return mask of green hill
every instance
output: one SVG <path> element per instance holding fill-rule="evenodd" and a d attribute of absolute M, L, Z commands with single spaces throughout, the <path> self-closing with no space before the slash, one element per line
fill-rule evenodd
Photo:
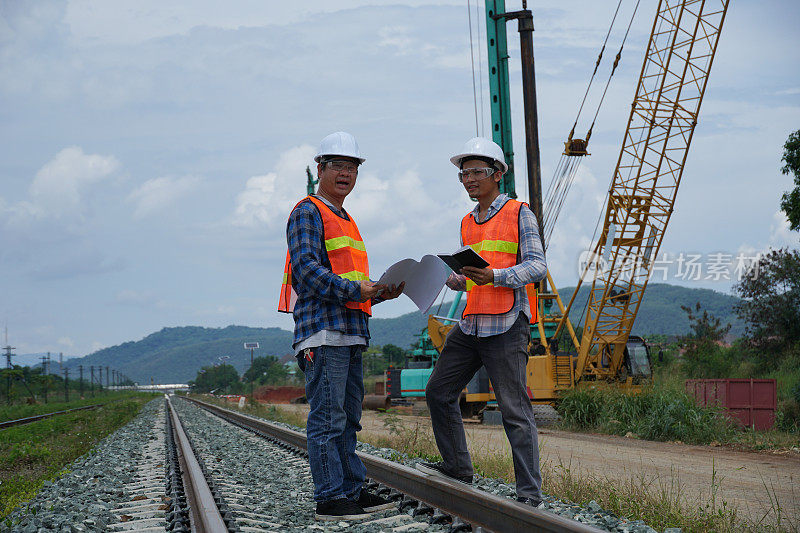
<path fill-rule="evenodd" d="M 213 364 L 223 357 L 242 374 L 249 365 L 250 355 L 243 347 L 243 342 L 260 342 L 260 348 L 255 355 L 267 354 L 281 356 L 291 352 L 292 333 L 278 328 L 256 328 L 241 326 L 229 326 L 225 328 L 209 328 L 188 326 L 162 329 L 138 341 L 132 341 L 100 350 L 82 358 L 71 359 L 64 365 L 72 369 L 82 364 L 88 373 L 87 366 L 111 366 L 138 382 L 147 384 L 152 377 L 158 383 L 185 382 L 194 378 L 201 367 Z M 633 328 L 633 334 L 644 335 L 656 334 L 681 335 L 689 332 L 689 323 L 680 305 L 694 306 L 699 300 L 702 306 L 725 323 L 732 323 L 731 334 L 741 335 L 743 327 L 734 314 L 733 307 L 738 298 L 706 289 L 694 289 L 664 284 L 650 284 L 646 292 Z M 426 326 L 427 318 L 416 311 L 395 318 L 370 320 L 370 328 L 373 345 L 393 344 L 405 348 L 416 342 L 420 331 Z M 588 295 L 588 287 L 582 287 L 570 313 L 571 320 L 578 322 Z M 573 288 L 566 288 L 559 291 L 566 304 L 573 293 Z M 440 310 L 443 315 L 450 306 L 446 303 Z"/>
<path fill-rule="evenodd" d="M 244 350 L 243 342 L 259 342 L 260 348 L 255 355 L 273 354 L 282 355 L 291 351 L 292 332 L 276 328 L 256 328 L 241 326 L 229 326 L 225 328 L 187 327 L 165 328 L 138 341 L 132 341 L 100 350 L 83 358 L 70 360 L 68 366 L 73 369 L 79 365 L 88 366 L 93 365 L 112 366 L 135 381 L 148 384 L 152 378 L 159 383 L 181 383 L 194 378 L 200 368 L 219 362 L 219 357 L 228 357 L 225 362 L 234 365 L 241 374 L 249 366 L 250 352 Z"/>
<path fill-rule="evenodd" d="M 740 298 L 707 289 L 695 289 L 666 284 L 649 284 L 646 289 L 632 330 L 633 334 L 642 336 L 655 334 L 674 335 L 686 335 L 689 331 L 689 323 L 686 313 L 681 310 L 681 305 L 693 307 L 699 301 L 702 308 L 721 320 L 722 324 L 731 323 L 731 333 L 737 337 L 744 333 L 744 324 L 738 319 L 733 308 Z M 575 322 L 580 321 L 585 310 L 585 305 L 588 300 L 589 287 L 584 285 L 581 288 L 570 312 L 570 319 Z M 574 286 L 558 290 L 566 306 L 574 290 Z"/>

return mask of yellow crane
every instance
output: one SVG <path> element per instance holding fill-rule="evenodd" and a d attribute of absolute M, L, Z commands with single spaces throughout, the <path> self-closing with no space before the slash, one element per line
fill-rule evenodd
<path fill-rule="evenodd" d="M 603 227 L 586 268 L 594 271 L 581 339 L 571 338 L 578 353 L 569 384 L 562 378 L 561 385 L 553 387 L 553 393 L 582 379 L 618 379 L 624 375 L 623 357 L 631 330 L 675 205 L 676 198 L 728 6 L 730 0 L 661 0 L 653 24 L 623 142 L 606 202 Z M 557 324 L 556 335 L 569 323 L 568 314 L 583 280 L 583 276 Z M 554 383 L 560 381 L 554 369 Z"/>
<path fill-rule="evenodd" d="M 641 378 L 650 376 L 648 348 L 643 339 L 630 334 L 671 215 L 730 0 L 659 0 L 625 134 L 601 218 L 604 223 L 575 290 L 566 306 L 555 287 L 550 271 L 538 290 L 539 321 L 533 328 L 527 371 L 528 390 L 532 403 L 551 404 L 581 381 L 599 380 L 634 389 Z M 575 138 L 575 129 L 623 0 L 618 5 L 590 81 L 544 202 L 540 185 L 532 41 L 533 19 L 523 0 L 522 11 L 506 12 L 504 0 L 486 0 L 493 139 L 503 148 L 509 168 L 500 189 L 515 198 L 511 138 L 505 22 L 518 19 L 520 31 L 530 200 L 546 246 L 582 157 L 588 156 L 588 147 L 597 111 L 584 139 Z M 460 292 L 446 317 L 429 316 L 428 325 L 405 368 L 390 368 L 386 375 L 386 393 L 391 400 L 421 398 L 446 334 L 454 326 Z M 484 369 L 479 371 L 465 389 L 461 404 L 464 415 L 474 414 L 495 397 Z M 578 334 L 568 317 L 583 282 L 590 278 L 591 287 Z M 604 97 L 617 66 L 640 0 L 638 0 L 603 93 Z M 561 343 L 573 349 L 558 350 Z"/>
<path fill-rule="evenodd" d="M 605 203 L 602 230 L 593 246 L 583 274 L 569 301 L 565 306 L 548 271 L 546 290 L 539 293 L 539 339 L 535 340 L 527 366 L 529 394 L 533 402 L 550 403 L 558 399 L 559 393 L 587 380 L 605 380 L 632 386 L 636 383 L 631 375 L 639 366 L 648 364 L 645 344 L 630 333 L 671 216 L 728 6 L 730 0 L 660 0 L 653 23 L 621 149 Z M 568 138 L 559 168 L 567 180 L 578 166 L 572 158 L 586 157 L 591 126 L 585 140 L 573 138 L 574 127 Z M 591 286 L 580 339 L 569 319 L 569 314 L 584 280 L 590 277 Z M 478 405 L 494 399 L 489 386 L 477 376 L 465 392 L 464 403 Z M 430 316 L 427 329 L 433 344 L 439 351 L 451 325 Z M 556 215 L 544 216 L 552 225 L 569 187 L 568 183 L 551 196 Z M 560 351 L 553 341 L 563 335 L 575 350 Z"/>

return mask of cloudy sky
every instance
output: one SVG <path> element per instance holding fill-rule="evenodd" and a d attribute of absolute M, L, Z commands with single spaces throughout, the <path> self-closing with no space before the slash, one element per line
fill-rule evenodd
<path fill-rule="evenodd" d="M 306 172 L 321 137 L 340 129 L 355 134 L 366 157 L 355 191 L 345 205 L 358 221 L 368 247 L 374 278 L 398 259 L 457 249 L 458 220 L 471 207 L 447 158 L 476 133 L 467 2 L 351 0 L 334 2 L 192 1 L 37 0 L 0 2 L 0 273 L 2 296 L 1 313 L 18 354 L 48 350 L 77 355 L 143 336 L 165 326 L 237 324 L 291 328 L 291 319 L 275 312 L 285 248 L 285 221 L 290 207 L 305 193 Z M 680 254 L 751 254 L 773 247 L 799 245 L 778 208 L 780 193 L 790 188 L 791 180 L 779 172 L 782 145 L 789 133 L 800 128 L 800 4 L 794 1 L 732 0 L 675 210 L 662 250 L 674 259 Z M 536 61 L 544 185 L 548 184 L 617 2 L 534 0 Z M 593 135 L 590 157 L 583 163 L 549 247 L 549 265 L 559 286 L 574 284 L 580 251 L 588 247 L 616 161 L 656 3 L 643 0 Z M 516 153 L 524 154 L 518 34 L 514 23 L 509 30 Z M 683 279 L 670 272 L 667 282 L 730 291 L 731 280 Z M 415 309 L 404 297 L 376 308 L 376 317 L 395 316 Z M 483 27 L 477 27 L 473 0 L 473 42 L 485 70 Z M 627 21 L 634 2 L 623 0 L 620 18 Z M 478 131 L 489 121 L 488 109 L 480 110 Z M 613 31 L 609 48 L 617 48 L 622 34 Z M 518 176 L 524 176 L 525 157 L 517 157 Z M 524 180 L 517 178 L 518 192 L 527 199 Z M 602 65 L 599 74 L 604 82 L 609 65 Z M 522 3 L 508 0 L 509 11 Z"/>

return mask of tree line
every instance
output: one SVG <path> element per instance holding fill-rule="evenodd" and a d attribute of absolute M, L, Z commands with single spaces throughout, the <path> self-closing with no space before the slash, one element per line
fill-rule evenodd
<path fill-rule="evenodd" d="M 201 367 L 195 379 L 189 381 L 190 391 L 204 393 L 208 392 L 238 394 L 250 391 L 251 386 L 304 386 L 304 377 L 295 361 L 284 364 L 274 355 L 254 357 L 251 365 L 241 376 L 232 364 L 220 364 Z M 409 351 L 391 344 L 381 346 L 371 346 L 363 353 L 362 364 L 365 377 L 383 375 L 390 365 L 403 366 Z"/>

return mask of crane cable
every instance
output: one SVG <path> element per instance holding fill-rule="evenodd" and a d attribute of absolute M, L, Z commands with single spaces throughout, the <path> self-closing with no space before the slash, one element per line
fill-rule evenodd
<path fill-rule="evenodd" d="M 470 48 L 472 75 L 473 94 L 475 115 L 476 136 L 480 135 L 479 134 L 478 111 L 476 82 L 475 75 L 474 47 L 473 43 L 471 9 L 470 0 L 467 0 L 468 24 L 469 28 Z"/>
<path fill-rule="evenodd" d="M 583 328 L 586 316 L 586 311 L 591 294 L 591 290 L 584 303 L 580 313 L 576 328 Z M 589 242 L 593 243 L 599 227 L 600 223 L 604 216 L 605 212 L 601 210 L 598 216 L 591 240 Z M 611 189 L 612 189 L 615 176 L 612 176 L 611 181 L 607 189 L 603 204 L 605 206 L 609 200 Z M 646 62 L 640 79 L 645 79 L 648 75 L 650 63 Z M 653 35 L 660 35 L 664 20 L 663 18 L 659 20 L 658 25 Z M 644 136 L 645 130 L 641 129 L 637 143 L 641 142 Z M 628 180 L 634 167 L 630 166 L 628 170 Z M 597 274 L 595 267 L 595 278 Z M 589 259 L 595 260 L 593 257 Z"/>
<path fill-rule="evenodd" d="M 629 34 L 630 30 L 641 0 L 637 0 L 634 10 L 622 41 L 619 50 L 616 54 L 612 69 L 594 115 L 592 123 L 587 133 L 586 140 L 587 144 L 591 136 L 593 127 L 605 97 L 612 78 L 615 72 L 620 60 L 624 45 Z"/>
<path fill-rule="evenodd" d="M 570 136 L 571 139 L 587 98 L 590 89 L 597 71 L 602 59 L 605 48 L 612 30 L 622 2 L 622 0 L 619 0 L 613 17 L 603 44 L 599 53 L 590 79 L 574 122 Z"/>
<path fill-rule="evenodd" d="M 565 150 L 562 154 L 546 193 L 544 220 L 545 232 L 545 250 L 552 236 L 555 223 L 562 209 L 567 196 L 580 166 L 580 158 L 588 153 L 584 150 L 591 136 L 593 128 L 614 74 L 619 64 L 624 46 L 639 6 L 641 0 L 637 1 L 618 52 L 615 57 L 613 65 L 600 100 L 595 111 L 594 117 L 583 144 L 583 151 L 575 153 L 571 152 L 571 146 L 575 129 L 585 104 L 590 89 L 595 77 L 621 6 L 622 0 L 619 0 L 618 4 L 594 67 L 591 77 L 569 136 Z"/>
<path fill-rule="evenodd" d="M 484 95 L 482 74 L 483 70 L 482 68 L 481 53 L 482 44 L 481 43 L 481 20 L 479 8 L 479 2 L 476 1 L 476 5 L 475 9 L 476 15 L 476 21 L 477 31 L 476 31 L 478 42 L 478 62 L 479 84 L 481 128 L 481 136 L 485 136 L 485 110 L 483 96 Z"/>

